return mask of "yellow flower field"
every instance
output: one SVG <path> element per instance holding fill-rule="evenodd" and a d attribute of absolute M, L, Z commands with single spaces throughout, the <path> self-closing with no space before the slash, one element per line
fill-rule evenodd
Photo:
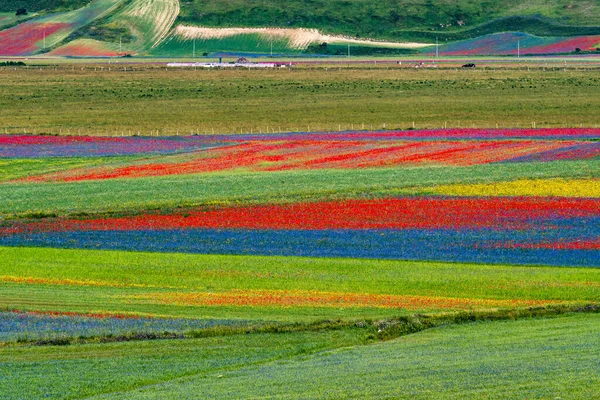
<path fill-rule="evenodd" d="M 425 192 L 432 194 L 458 196 L 546 196 L 575 197 L 596 198 L 600 197 L 600 180 L 596 179 L 570 179 L 555 178 L 551 179 L 524 179 L 512 181 L 480 184 L 457 184 L 436 186 L 429 189 L 425 189 Z"/>

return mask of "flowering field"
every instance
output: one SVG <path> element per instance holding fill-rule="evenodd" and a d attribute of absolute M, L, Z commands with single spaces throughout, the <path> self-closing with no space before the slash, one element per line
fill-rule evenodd
<path fill-rule="evenodd" d="M 48 55 L 54 56 L 77 57 L 115 57 L 119 55 L 119 48 L 118 44 L 112 44 L 91 39 L 79 39 L 70 42 L 51 51 Z"/>
<path fill-rule="evenodd" d="M 216 326 L 238 326 L 243 325 L 245 321 L 235 320 L 212 320 L 141 317 L 136 315 L 118 314 L 107 313 L 103 314 L 80 314 L 72 312 L 57 312 L 49 311 L 43 312 L 11 310 L 9 311 L 0 311 L 0 326 L 4 327 L 0 335 L 0 341 L 21 340 L 58 340 L 62 337 L 69 338 L 75 336 L 86 337 L 135 334 L 139 332 L 150 333 L 159 333 L 167 331 L 174 333 L 179 333 L 194 329 L 203 329 Z"/>
<path fill-rule="evenodd" d="M 504 33 L 495 33 L 476 38 L 451 43 L 440 46 L 439 53 L 448 56 L 495 55 L 518 55 L 520 46 L 520 55 L 535 55 L 569 53 L 575 52 L 578 48 L 582 51 L 587 51 L 594 50 L 600 46 L 600 36 L 553 37 L 540 37 L 518 32 L 508 32 Z M 435 51 L 428 49 L 427 54 L 435 54 Z"/>
<path fill-rule="evenodd" d="M 45 48 L 51 48 L 58 44 L 76 30 L 109 13 L 119 6 L 124 0 L 93 0 L 87 6 L 77 10 L 61 13 L 51 14 L 30 20 L 11 28 L 0 31 L 0 56 L 24 56 L 34 54 Z"/>
<path fill-rule="evenodd" d="M 372 343 L 431 328 L 480 319 L 518 319 L 524 316 L 598 311 L 600 283 L 600 129 L 483 130 L 450 130 L 151 137 L 109 137 L 0 135 L 0 283 L 0 373 L 14 382 L 39 382 L 23 384 L 29 397 L 73 397 L 144 388 L 143 393 L 156 394 L 153 383 L 163 383 L 182 396 L 197 391 L 198 374 L 224 374 L 241 368 L 254 375 L 255 365 L 302 356 L 309 365 L 314 354 L 336 358 L 322 351 Z M 68 386 L 62 378 L 41 392 L 39 377 L 70 376 L 83 364 L 92 366 Z M 537 330 L 523 322 L 522 336 L 535 338 Z M 0 382 L 1 392 L 18 399 L 16 391 Z M 596 315 L 579 317 L 591 328 Z M 227 393 L 212 381 L 210 390 Z M 173 380 L 192 375 L 184 385 Z M 43 360 L 29 367 L 30 357 Z M 72 345 L 65 354 L 56 347 Z M 505 379 L 521 382 L 514 373 Z"/>
<path fill-rule="evenodd" d="M 347 190 L 324 198 L 311 198 L 310 176 L 300 175 L 305 185 L 293 188 L 293 196 L 259 200 L 221 197 L 217 204 L 208 200 L 195 204 L 191 195 L 158 211 L 143 205 L 132 205 L 119 216 L 94 215 L 69 217 L 67 211 L 28 209 L 20 213 L 48 211 L 52 217 L 33 220 L 22 218 L 6 221 L 0 229 L 0 244 L 14 246 L 39 246 L 217 254 L 347 257 L 599 267 L 600 188 L 597 166 L 600 151 L 599 130 L 549 129 L 545 130 L 473 130 L 252 135 L 229 135 L 155 138 L 121 137 L 116 138 L 5 136 L 0 139 L 0 156 L 13 160 L 45 158 L 89 158 L 90 164 L 84 162 L 53 172 L 33 173 L 4 181 L 3 188 L 18 189 L 58 187 L 81 188 L 99 183 L 114 184 L 165 178 L 190 180 L 219 173 L 234 177 L 245 173 L 285 180 L 281 173 L 303 174 L 312 170 L 325 176 L 333 171 L 395 171 L 395 178 L 407 184 L 400 187 L 382 180 L 385 193 Z M 500 168 L 510 167 L 521 175 L 497 176 Z M 422 175 L 408 182 L 408 171 L 421 171 Z M 474 167 L 486 167 L 490 177 L 475 172 Z M 435 182 L 433 170 L 448 178 Z M 450 167 L 463 174 L 451 178 Z M 149 192 L 139 194 L 151 200 L 155 195 Z M 581 165 L 583 170 L 571 171 L 574 165 Z M 543 174 L 549 166 L 557 168 Z M 95 162 L 100 155 L 105 162 Z M 103 213 L 115 211 L 109 207 Z"/>

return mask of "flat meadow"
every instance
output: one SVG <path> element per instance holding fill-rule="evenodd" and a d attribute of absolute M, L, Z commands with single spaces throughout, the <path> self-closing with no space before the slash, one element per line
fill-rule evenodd
<path fill-rule="evenodd" d="M 418 128 L 467 127 L 530 128 L 535 121 L 537 127 L 595 126 L 595 111 L 600 106 L 597 94 L 600 80 L 596 62 L 569 61 L 565 72 L 563 62 L 545 61 L 482 63 L 480 69 L 463 71 L 460 60 L 430 68 L 412 68 L 418 61 L 366 63 L 361 65 L 332 63 L 328 65 L 311 64 L 265 71 L 247 70 L 204 70 L 164 68 L 159 64 L 129 64 L 125 61 L 88 64 L 36 60 L 27 68 L 0 68 L 0 131 L 11 133 L 35 133 L 106 135 L 174 135 L 178 134 L 292 132 L 384 129 L 406 129 L 414 125 Z"/>
<path fill-rule="evenodd" d="M 534 67 L 467 71 L 453 68 L 421 70 L 386 67 L 305 67 L 273 71 L 173 71 L 153 65 L 108 66 L 97 63 L 0 69 L 0 188 L 0 398 L 476 398 L 593 398 L 600 379 L 598 331 L 600 320 L 600 129 L 596 127 L 598 71 Z"/>

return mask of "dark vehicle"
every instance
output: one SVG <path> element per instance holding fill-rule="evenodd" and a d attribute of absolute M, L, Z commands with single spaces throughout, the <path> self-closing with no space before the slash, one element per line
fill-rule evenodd
<path fill-rule="evenodd" d="M 470 63 L 463 65 L 462 68 L 476 68 L 476 64 L 472 63 Z"/>

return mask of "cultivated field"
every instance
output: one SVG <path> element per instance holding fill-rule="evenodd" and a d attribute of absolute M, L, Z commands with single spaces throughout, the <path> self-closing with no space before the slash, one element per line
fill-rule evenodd
<path fill-rule="evenodd" d="M 69 134 L 112 135 L 150 134 L 169 135 L 199 133 L 264 133 L 268 132 L 397 129 L 420 128 L 460 127 L 505 128 L 556 127 L 594 127 L 600 124 L 595 114 L 600 104 L 597 94 L 600 84 L 600 71 L 594 62 L 569 61 L 565 72 L 563 62 L 481 63 L 479 70 L 460 70 L 461 62 L 444 63 L 435 68 L 418 69 L 409 67 L 417 61 L 356 64 L 301 65 L 269 71 L 169 69 L 159 65 L 108 63 L 66 65 L 61 63 L 55 71 L 55 61 L 43 60 L 28 68 L 0 68 L 0 132 Z"/>
<path fill-rule="evenodd" d="M 171 70 L 159 64 L 104 64 L 97 63 L 0 69 L 0 124 L 8 134 L 0 135 L 0 377 L 0 398 L 477 398 L 594 398 L 599 383 L 600 239 L 600 128 L 595 127 L 600 74 L 593 66 L 504 65 L 490 64 L 488 70 L 462 70 L 449 65 L 427 70 L 396 65 L 302 65 L 273 71 Z"/>

